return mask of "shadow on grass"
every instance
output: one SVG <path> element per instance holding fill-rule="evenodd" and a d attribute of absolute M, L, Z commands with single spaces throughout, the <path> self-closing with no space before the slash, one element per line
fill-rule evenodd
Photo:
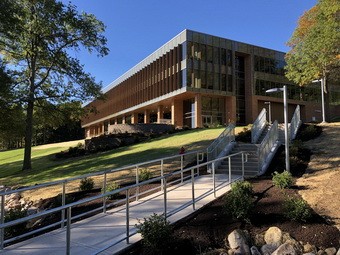
<path fill-rule="evenodd" d="M 85 174 L 97 172 L 140 163 L 168 156 L 178 155 L 179 150 L 178 146 L 167 146 L 166 142 L 162 148 L 149 149 L 136 152 L 128 153 L 129 150 L 132 150 L 132 146 L 124 147 L 118 149 L 105 152 L 101 152 L 80 157 L 77 157 L 64 160 L 54 160 L 54 154 L 35 158 L 32 159 L 32 165 L 33 169 L 24 171 L 21 170 L 22 164 L 22 160 L 0 165 L 0 172 L 4 173 L 1 169 L 13 169 L 0 178 L 0 182 L 6 186 L 15 185 L 34 185 L 40 183 L 77 176 Z M 201 144 L 208 144 L 211 140 L 208 139 L 195 142 L 190 144 L 191 148 L 199 149 L 204 146 Z M 126 152 L 128 152 L 120 156 L 119 154 Z"/>

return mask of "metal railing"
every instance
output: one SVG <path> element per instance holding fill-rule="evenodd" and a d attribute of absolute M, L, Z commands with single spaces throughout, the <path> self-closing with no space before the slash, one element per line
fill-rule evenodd
<path fill-rule="evenodd" d="M 295 110 L 289 126 L 289 134 L 290 140 L 294 140 L 296 136 L 298 130 L 301 124 L 302 123 L 301 118 L 300 106 L 298 104 Z"/>
<path fill-rule="evenodd" d="M 66 200 L 68 185 L 70 186 L 74 182 L 85 178 L 96 177 L 100 182 L 100 186 L 104 194 L 107 191 L 108 183 L 113 182 L 120 184 L 135 182 L 136 184 L 140 184 L 140 173 L 144 170 L 150 171 L 153 177 L 163 176 L 168 173 L 178 170 L 178 169 L 183 170 L 188 163 L 196 162 L 197 165 L 204 160 L 204 152 L 200 151 L 194 151 L 183 154 L 171 156 L 131 165 L 124 166 L 119 168 L 87 174 L 71 178 L 39 184 L 33 186 L 21 188 L 13 190 L 7 190 L 4 188 L 0 192 L 0 224 L 5 223 L 5 203 L 6 197 L 16 193 L 21 194 L 28 191 L 32 192 L 39 191 L 39 189 L 59 187 L 56 195 L 61 193 L 61 205 L 66 206 Z M 106 199 L 103 199 L 103 206 L 92 210 L 77 216 L 77 218 L 84 216 L 91 213 L 101 211 L 105 212 L 107 206 L 111 206 L 112 204 L 106 206 Z M 61 210 L 61 219 L 59 223 L 53 224 L 48 228 L 55 227 L 59 224 L 64 227 L 66 216 L 66 210 Z M 138 185 L 135 192 L 135 197 L 138 201 L 139 196 L 144 194 L 140 192 Z M 4 237 L 4 232 L 2 228 L 0 228 L 0 239 Z M 183 173 L 180 178 L 182 183 L 184 180 Z M 3 246 L 0 240 L 0 250 Z M 45 230 L 47 228 L 44 228 L 39 231 Z"/>
<path fill-rule="evenodd" d="M 260 136 L 263 130 L 264 129 L 267 122 L 266 115 L 266 110 L 264 107 L 262 110 L 255 121 L 254 122 L 251 129 L 251 143 L 256 143 Z"/>
<path fill-rule="evenodd" d="M 231 142 L 235 140 L 235 125 L 233 124 L 229 124 L 223 132 L 211 143 L 207 149 L 207 161 L 210 161 L 217 158 L 221 153 L 222 151 L 226 149 L 227 145 Z"/>
<path fill-rule="evenodd" d="M 131 190 L 137 190 L 140 186 L 152 183 L 160 183 L 159 189 L 162 190 L 164 199 L 163 208 L 163 212 L 166 218 L 188 207 L 187 203 L 171 211 L 167 210 L 167 200 L 168 186 L 183 182 L 183 175 L 186 175 L 186 181 L 190 180 L 192 184 L 191 187 L 192 198 L 190 204 L 194 211 L 196 202 L 213 193 L 216 198 L 216 191 L 222 188 L 221 185 L 216 186 L 215 171 L 215 166 L 217 162 L 227 159 L 229 160 L 229 173 L 227 177 L 228 180 L 226 185 L 232 183 L 231 166 L 231 157 L 233 157 L 242 154 L 242 175 L 235 180 L 243 179 L 244 173 L 244 164 L 246 156 L 244 152 L 240 152 L 235 154 L 234 154 L 208 162 L 202 163 L 197 162 L 195 166 L 183 169 L 148 180 L 131 185 L 108 192 L 75 202 L 67 204 L 63 204 L 62 206 L 11 221 L 5 223 L 3 217 L 0 226 L 1 234 L 0 249 L 3 249 L 5 244 L 30 236 L 44 230 L 61 225 L 66 228 L 66 236 L 65 253 L 70 255 L 71 243 L 71 221 L 84 216 L 83 214 L 81 215 L 72 216 L 72 208 L 84 204 L 97 200 L 106 201 L 108 196 L 124 192 L 126 197 L 118 202 L 125 204 L 126 216 L 126 233 L 124 237 L 98 251 L 97 254 L 125 240 L 129 244 L 129 238 L 137 233 L 135 229 L 131 229 L 129 221 L 130 215 L 130 203 L 142 193 L 131 196 Z M 4 239 L 4 233 L 5 229 L 39 218 L 61 212 L 59 213 L 66 212 L 65 217 L 62 217 L 60 221 L 49 225 L 40 229 L 36 230 L 5 240 Z M 200 176 L 199 169 L 207 166 L 208 164 L 212 164 L 212 189 L 203 196 L 195 197 L 195 177 Z M 1 210 L 3 216 L 4 208 L 4 199 L 6 194 L 11 194 L 11 191 L 6 191 L 1 194 Z M 96 209 L 106 211 L 107 206 L 104 201 L 102 207 Z M 173 178 L 178 175 L 178 179 Z M 171 182 L 167 181 L 171 178 Z"/>
<path fill-rule="evenodd" d="M 262 168 L 266 162 L 267 159 L 275 144 L 278 140 L 278 122 L 275 120 L 265 137 L 262 142 L 258 148 L 258 156 L 259 168 L 259 172 L 261 172 Z"/>

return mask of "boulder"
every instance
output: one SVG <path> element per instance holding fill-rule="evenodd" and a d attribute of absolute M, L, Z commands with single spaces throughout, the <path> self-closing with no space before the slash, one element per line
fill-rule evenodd
<path fill-rule="evenodd" d="M 315 253 L 316 255 L 317 251 L 317 250 L 315 246 L 308 243 L 306 243 L 303 247 L 303 253 Z"/>
<path fill-rule="evenodd" d="M 251 253 L 251 255 L 261 255 L 261 254 L 257 248 L 256 246 L 252 246 L 250 249 Z"/>
<path fill-rule="evenodd" d="M 334 255 L 338 252 L 337 251 L 335 247 L 332 247 L 325 249 L 325 253 L 328 255 Z"/>
<path fill-rule="evenodd" d="M 237 229 L 230 233 L 227 238 L 229 246 L 235 252 L 232 254 L 250 254 L 250 251 L 247 239 L 247 233 L 245 233 L 241 230 Z"/>
<path fill-rule="evenodd" d="M 288 243 L 285 243 L 281 245 L 271 254 L 274 255 L 297 255 L 297 253 L 292 245 Z"/>
<path fill-rule="evenodd" d="M 261 249 L 261 253 L 264 255 L 271 255 L 278 247 L 277 245 L 273 244 L 266 244 L 262 246 Z"/>
<path fill-rule="evenodd" d="M 278 246 L 282 244 L 283 233 L 282 233 L 281 229 L 280 229 L 276 227 L 271 227 L 265 232 L 264 239 L 267 245 L 268 244 L 277 244 Z"/>

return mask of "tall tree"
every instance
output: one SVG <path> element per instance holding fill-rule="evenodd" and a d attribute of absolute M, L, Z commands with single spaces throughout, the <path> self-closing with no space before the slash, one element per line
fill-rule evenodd
<path fill-rule="evenodd" d="M 101 84 L 96 82 L 90 74 L 85 72 L 79 61 L 71 56 L 70 52 L 86 49 L 90 52 L 96 51 L 99 56 L 104 56 L 109 53 L 106 44 L 106 39 L 103 34 L 105 30 L 104 24 L 91 14 L 77 12 L 76 7 L 70 4 L 66 5 L 56 0 L 1 0 L 7 4 L 13 18 L 10 30 L 6 24 L 2 26 L 5 30 L 0 33 L 0 51 L 5 61 L 9 61 L 13 70 L 15 81 L 14 89 L 16 96 L 25 104 L 26 114 L 25 147 L 23 170 L 31 168 L 31 156 L 33 113 L 36 102 L 44 100 L 54 104 L 76 100 L 87 100 L 100 96 Z M 7 10 L 0 8 L 0 17 L 6 16 Z"/>
<path fill-rule="evenodd" d="M 300 18 L 297 26 L 292 36 L 287 44 L 292 48 L 286 55 L 286 60 L 287 64 L 286 69 L 286 74 L 287 78 L 302 86 L 310 84 L 312 80 L 320 78 L 326 78 L 326 80 L 339 80 L 340 66 L 340 16 L 340 5 L 338 0 L 319 0 L 316 6 L 305 12 Z M 325 92 L 328 92 L 327 84 L 325 81 Z"/>

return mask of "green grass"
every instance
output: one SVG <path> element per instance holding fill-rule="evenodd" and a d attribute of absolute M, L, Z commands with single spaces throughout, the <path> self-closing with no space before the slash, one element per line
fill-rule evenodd
<path fill-rule="evenodd" d="M 39 146 L 32 148 L 32 170 L 26 171 L 21 171 L 23 156 L 23 149 L 0 152 L 0 184 L 8 186 L 15 185 L 23 186 L 46 182 L 80 175 L 95 172 L 111 169 L 127 165 L 134 164 L 172 155 L 178 154 L 180 147 L 184 146 L 187 152 L 196 150 L 205 149 L 223 130 L 223 128 L 216 128 L 212 129 L 204 129 L 190 130 L 170 135 L 163 136 L 144 143 L 123 147 L 118 149 L 86 156 L 64 160 L 55 160 L 54 154 L 62 150 L 68 149 L 69 146 L 74 146 L 79 142 L 75 140 L 74 145 L 68 145 L 68 147 L 59 147 L 56 143 L 53 148 L 43 149 Z M 241 131 L 244 127 L 239 127 L 236 131 Z"/>

